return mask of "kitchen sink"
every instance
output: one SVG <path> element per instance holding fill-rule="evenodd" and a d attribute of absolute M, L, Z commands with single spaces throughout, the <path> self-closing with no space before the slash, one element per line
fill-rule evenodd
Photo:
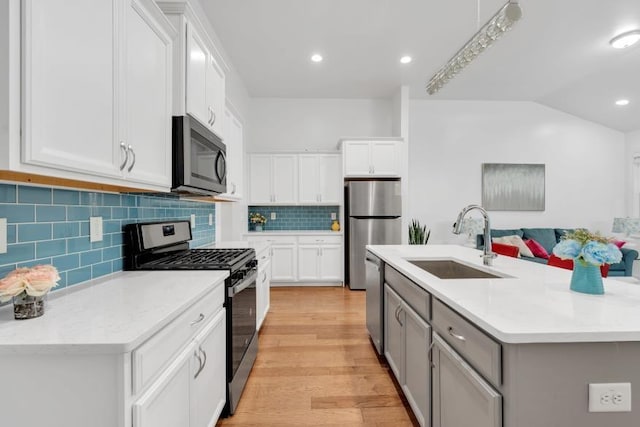
<path fill-rule="evenodd" d="M 491 273 L 451 260 L 406 260 L 409 262 L 441 279 L 470 279 L 503 278 L 503 276 Z"/>

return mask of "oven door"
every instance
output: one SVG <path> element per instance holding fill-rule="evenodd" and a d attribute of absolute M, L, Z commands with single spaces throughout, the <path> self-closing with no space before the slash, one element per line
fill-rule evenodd
<path fill-rule="evenodd" d="M 173 188 L 178 191 L 208 194 L 217 194 L 226 192 L 226 175 L 227 171 L 225 145 L 216 135 L 192 117 L 187 115 L 173 118 Z"/>
<path fill-rule="evenodd" d="M 256 288 L 257 270 L 253 268 L 242 281 L 234 285 L 228 289 L 228 293 L 229 301 L 227 310 L 230 311 L 231 317 L 230 328 L 231 338 L 230 342 L 231 346 L 228 356 L 231 359 L 230 372 L 231 379 L 234 377 L 251 342 L 256 331 Z"/>

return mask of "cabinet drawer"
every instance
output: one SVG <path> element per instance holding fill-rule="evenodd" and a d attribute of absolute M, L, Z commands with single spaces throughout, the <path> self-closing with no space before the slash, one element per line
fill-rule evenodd
<path fill-rule="evenodd" d="M 269 236 L 271 235 L 263 235 L 257 236 L 251 235 L 247 235 L 245 240 L 252 242 L 268 242 L 272 244 L 295 244 L 297 241 L 297 237 L 294 235 L 289 236 L 277 235 Z"/>
<path fill-rule="evenodd" d="M 501 345 L 495 341 L 478 328 L 434 297 L 433 302 L 433 316 L 432 325 L 445 341 L 463 356 L 469 364 L 473 366 L 488 380 L 498 387 L 501 383 Z"/>
<path fill-rule="evenodd" d="M 385 265 L 384 276 L 384 281 L 414 310 L 427 322 L 431 319 L 431 311 L 430 302 L 431 298 L 430 294 L 397 271 L 388 265 Z"/>
<path fill-rule="evenodd" d="M 224 285 L 220 285 L 189 308 L 176 319 L 132 352 L 132 377 L 133 393 L 136 394 L 145 389 L 150 383 L 183 347 L 190 340 L 207 324 L 222 307 L 224 300 Z"/>
<path fill-rule="evenodd" d="M 304 235 L 298 237 L 298 243 L 303 244 L 342 244 L 342 236 L 338 235 Z"/>

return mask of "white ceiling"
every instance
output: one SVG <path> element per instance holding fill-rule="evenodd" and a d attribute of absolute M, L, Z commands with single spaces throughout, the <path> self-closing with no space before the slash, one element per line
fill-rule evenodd
<path fill-rule="evenodd" d="M 325 98 L 378 98 L 391 96 L 400 84 L 409 85 L 411 98 L 437 99 L 512 100 L 535 101 L 625 132 L 640 129 L 640 44 L 625 50 L 612 49 L 607 42 L 619 32 L 640 28 L 640 0 L 520 0 L 524 18 L 513 29 L 451 81 L 435 96 L 428 96 L 424 89 L 427 80 L 506 2 L 501 0 L 202 0 L 202 5 L 252 97 Z M 325 59 L 321 64 L 310 63 L 309 58 L 312 52 L 320 52 Z M 632 104 L 623 108 L 614 105 L 614 101 L 622 97 L 630 99 Z M 399 58 L 406 54 L 413 56 L 414 62 L 406 66 L 399 63 Z"/>

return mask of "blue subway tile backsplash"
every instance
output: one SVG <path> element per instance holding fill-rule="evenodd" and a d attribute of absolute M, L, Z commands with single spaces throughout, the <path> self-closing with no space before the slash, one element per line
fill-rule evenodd
<path fill-rule="evenodd" d="M 249 213 L 260 213 L 266 217 L 267 221 L 263 228 L 264 231 L 287 231 L 294 230 L 298 231 L 311 230 L 330 230 L 332 222 L 331 217 L 332 212 L 336 214 L 336 218 L 340 221 L 339 212 L 339 206 L 248 206 Z M 276 213 L 276 220 L 271 220 L 271 213 Z M 253 230 L 253 224 L 249 223 L 249 230 Z"/>
<path fill-rule="evenodd" d="M 8 252 L 0 255 L 0 278 L 18 267 L 52 263 L 59 271 L 61 279 L 56 290 L 119 271 L 123 270 L 123 226 L 130 223 L 169 220 L 188 220 L 191 214 L 196 214 L 196 227 L 193 231 L 192 248 L 215 242 L 215 227 L 209 225 L 209 214 L 215 215 L 215 204 L 184 200 L 172 196 L 118 194 L 71 190 L 13 184 L 0 184 L 0 218 L 7 218 L 7 234 Z M 103 240 L 99 242 L 89 242 L 89 216 L 101 216 L 103 220 Z"/>

